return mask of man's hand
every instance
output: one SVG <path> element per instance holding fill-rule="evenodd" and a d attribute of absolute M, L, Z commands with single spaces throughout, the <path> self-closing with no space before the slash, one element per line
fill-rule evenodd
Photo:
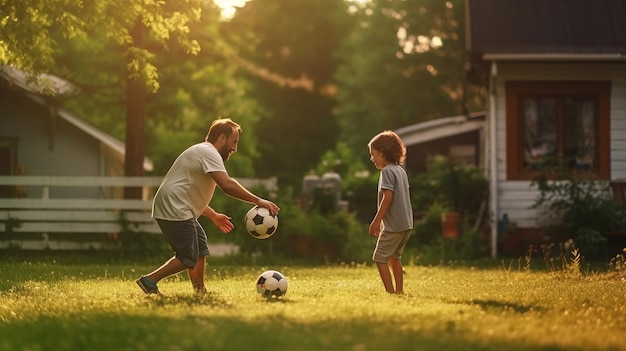
<path fill-rule="evenodd" d="M 280 208 L 274 203 L 268 200 L 263 199 L 259 199 L 258 203 L 256 204 L 258 207 L 262 207 L 267 208 L 270 212 L 270 213 L 274 215 L 278 215 Z"/>
<path fill-rule="evenodd" d="M 217 228 L 224 233 L 229 233 L 234 227 L 233 223 L 231 221 L 231 217 L 228 216 L 224 214 L 218 213 L 217 214 L 211 217 L 210 218 Z"/>

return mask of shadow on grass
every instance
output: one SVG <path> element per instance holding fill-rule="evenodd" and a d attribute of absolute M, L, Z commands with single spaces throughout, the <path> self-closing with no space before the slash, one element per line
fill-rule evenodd
<path fill-rule="evenodd" d="M 474 299 L 467 302 L 462 302 L 471 305 L 478 305 L 482 310 L 487 311 L 492 311 L 496 310 L 503 311 L 511 311 L 516 313 L 523 314 L 532 311 L 540 311 L 544 309 L 538 306 L 518 304 L 519 303 L 512 303 L 494 300 L 484 300 Z"/>
<path fill-rule="evenodd" d="M 469 331 L 438 329 L 414 330 L 410 332 L 401 332 L 392 325 L 385 326 L 367 321 L 326 320 L 322 322 L 310 322 L 285 319 L 283 315 L 270 315 L 261 319 L 247 319 L 234 316 L 212 316 L 199 314 L 170 316 L 129 314 L 86 313 L 82 314 L 69 314 L 61 317 L 41 316 L 35 319 L 15 321 L 8 323 L 0 322 L 0 330 L 4 334 L 0 350 L 22 350 L 31 349 L 64 351 L 83 350 L 190 350 L 209 349 L 214 351 L 225 350 L 297 350 L 301 351 L 336 350 L 454 350 L 504 350 L 511 351 L 534 350 L 540 351 L 581 350 L 585 348 L 543 345 L 532 340 L 478 339 Z M 171 301 L 167 297 L 162 301 Z"/>
<path fill-rule="evenodd" d="M 145 299 L 150 306 L 156 307 L 186 305 L 191 307 L 200 305 L 215 308 L 229 308 L 233 306 L 221 297 L 220 295 L 209 290 L 207 293 L 202 295 L 196 294 L 192 295 L 186 294 L 175 295 L 151 294 L 145 295 Z"/>

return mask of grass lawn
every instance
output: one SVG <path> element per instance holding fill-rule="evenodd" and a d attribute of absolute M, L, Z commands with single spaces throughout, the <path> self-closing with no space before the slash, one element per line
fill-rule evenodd
<path fill-rule="evenodd" d="M 566 270 L 558 271 L 513 269 L 504 265 L 487 268 L 443 266 L 430 267 L 406 265 L 405 296 L 385 294 L 375 267 L 370 264 L 336 265 L 264 264 L 260 258 L 255 264 L 242 264 L 210 259 L 207 274 L 209 293 L 203 297 L 194 296 L 185 273 L 159 283 L 162 296 L 144 295 L 133 281 L 141 274 L 153 269 L 156 264 L 145 260 L 47 257 L 14 258 L 0 257 L 0 350 L 173 350 L 445 350 L 626 350 L 626 283 L 621 275 L 604 273 L 582 274 Z M 265 269 L 280 270 L 289 280 L 289 290 L 283 298 L 266 300 L 255 292 L 255 279 Z"/>

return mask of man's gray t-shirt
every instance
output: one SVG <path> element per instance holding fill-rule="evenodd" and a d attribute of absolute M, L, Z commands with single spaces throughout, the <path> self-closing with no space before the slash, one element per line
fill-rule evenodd
<path fill-rule="evenodd" d="M 212 198 L 216 187 L 216 182 L 209 173 L 214 172 L 226 172 L 223 159 L 213 144 L 208 142 L 203 142 L 190 147 L 180 154 L 168 171 L 154 197 L 152 209 L 152 217 L 172 221 L 181 221 L 200 217 Z"/>

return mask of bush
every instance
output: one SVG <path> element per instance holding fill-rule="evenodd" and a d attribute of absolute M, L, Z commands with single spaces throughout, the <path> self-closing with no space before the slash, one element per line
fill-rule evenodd
<path fill-rule="evenodd" d="M 312 206 L 308 209 L 302 208 L 291 188 L 282 192 L 275 202 L 282 208 L 279 217 L 279 226 L 277 231 L 270 239 L 260 240 L 251 238 L 242 225 L 236 236 L 241 253 L 250 254 L 279 255 L 289 257 L 298 257 L 316 260 L 337 261 L 361 261 L 369 258 L 373 245 L 366 226 L 358 221 L 354 213 L 338 209 L 330 210 L 323 206 L 323 214 L 318 206 Z"/>
<path fill-rule="evenodd" d="M 415 220 L 414 225 L 413 238 L 409 241 L 409 245 L 416 247 L 433 244 L 437 239 L 441 238 L 442 234 L 441 228 L 442 228 L 441 220 L 442 216 L 447 210 L 445 206 L 438 202 L 435 202 L 423 213 Z"/>
<path fill-rule="evenodd" d="M 607 245 L 608 239 L 596 230 L 585 228 L 581 228 L 577 230 L 574 242 L 580 250 L 583 257 L 589 260 L 605 259 L 607 255 Z"/>
<path fill-rule="evenodd" d="M 485 237 L 481 231 L 474 229 L 472 225 L 463 224 L 461 231 L 461 235 L 455 238 L 446 238 L 442 236 L 436 237 L 427 244 L 415 247 L 415 242 L 411 244 L 411 251 L 415 253 L 416 258 L 414 263 L 426 265 L 435 265 L 443 262 L 458 261 L 473 261 L 488 256 L 488 246 Z"/>
<path fill-rule="evenodd" d="M 481 216 L 481 207 L 485 206 L 488 198 L 488 182 L 481 169 L 469 166 L 459 165 L 442 156 L 436 156 L 429 159 L 427 172 L 411 177 L 411 192 L 413 208 L 416 213 L 427 213 L 434 204 L 443 205 L 445 209 L 460 213 L 463 220 L 473 223 Z"/>
<path fill-rule="evenodd" d="M 599 233 L 604 237 L 610 232 L 618 228 L 626 213 L 624 207 L 617 204 L 613 201 L 608 181 L 594 179 L 592 175 L 578 175 L 581 177 L 575 180 L 569 172 L 560 177 L 551 178 L 548 170 L 534 179 L 531 185 L 538 187 L 540 194 L 531 207 L 545 210 L 545 215 L 542 219 L 543 230 L 545 235 L 556 241 L 565 241 L 576 237 L 582 228 L 584 233 L 594 231 Z"/>

